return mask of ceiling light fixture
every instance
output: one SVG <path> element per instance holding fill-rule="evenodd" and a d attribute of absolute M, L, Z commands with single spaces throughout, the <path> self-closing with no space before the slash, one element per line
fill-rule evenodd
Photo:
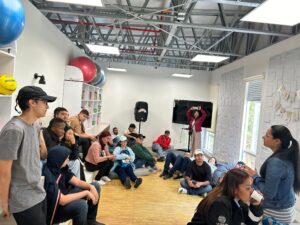
<path fill-rule="evenodd" d="M 106 69 L 110 71 L 123 72 L 127 72 L 127 70 L 122 68 L 115 68 L 109 67 Z"/>
<path fill-rule="evenodd" d="M 108 54 L 120 55 L 120 52 L 118 48 L 116 47 L 109 46 L 105 46 L 90 44 L 86 44 L 86 45 L 93 53 L 97 53 Z"/>
<path fill-rule="evenodd" d="M 262 23 L 276 24 L 281 25 L 293 26 L 299 23 L 300 21 L 300 15 L 299 11 L 300 5 L 300 1 L 298 0 L 268 0 L 264 2 L 260 5 L 260 6 L 254 9 L 249 13 L 241 19 L 242 21 Z"/>
<path fill-rule="evenodd" d="M 207 62 L 218 63 L 225 60 L 229 58 L 229 57 L 220 56 L 210 55 L 205 55 L 199 54 L 195 56 L 191 61 L 202 62 Z"/>
<path fill-rule="evenodd" d="M 174 77 L 187 78 L 189 78 L 193 76 L 194 75 L 188 74 L 178 74 L 176 73 L 171 75 Z"/>
<path fill-rule="evenodd" d="M 85 1 L 81 0 L 45 0 L 48 1 L 53 2 L 66 3 L 71 4 L 84 5 L 91 6 L 102 7 L 104 6 L 102 2 L 102 0 L 83 0 Z"/>

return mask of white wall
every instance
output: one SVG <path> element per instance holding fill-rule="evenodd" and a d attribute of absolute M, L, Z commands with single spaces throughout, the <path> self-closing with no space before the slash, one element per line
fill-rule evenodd
<path fill-rule="evenodd" d="M 24 8 L 26 21 L 25 22 L 25 27 L 23 32 L 17 41 L 17 49 L 15 73 L 14 76 L 18 84 L 18 89 L 14 94 L 13 98 L 14 99 L 20 88 L 26 85 L 38 85 L 38 81 L 33 79 L 33 73 L 43 74 L 46 79 L 46 85 L 40 85 L 48 94 L 59 97 L 54 103 L 49 104 L 50 109 L 48 110 L 46 118 L 43 119 L 45 125 L 48 120 L 53 116 L 53 109 L 58 106 L 62 106 L 63 83 L 65 67 L 71 58 L 83 54 L 76 46 L 47 19 L 27 0 L 22 0 L 22 4 Z M 13 99 L 13 107 L 15 104 Z"/>
<path fill-rule="evenodd" d="M 171 77 L 171 73 L 189 73 L 190 71 L 174 69 L 164 68 L 155 68 L 147 66 L 130 65 L 120 64 L 118 65 L 114 64 L 113 67 L 121 67 L 127 69 L 127 73 L 120 73 L 110 71 L 106 71 L 106 76 L 107 80 L 104 86 L 103 103 L 103 109 L 102 120 L 110 123 L 111 127 L 117 126 L 122 133 L 126 129 L 131 122 L 135 122 L 138 128 L 138 124 L 134 119 L 134 109 L 136 101 L 143 101 L 148 102 L 149 112 L 147 121 L 141 125 L 141 133 L 146 134 L 145 146 L 151 146 L 153 140 L 154 140 L 168 128 L 171 132 L 172 142 L 175 147 L 187 147 L 187 131 L 183 131 L 181 136 L 182 128 L 187 126 L 172 123 L 173 104 L 175 99 L 188 100 L 210 101 L 210 72 L 191 71 L 191 73 L 195 75 L 189 79 Z"/>

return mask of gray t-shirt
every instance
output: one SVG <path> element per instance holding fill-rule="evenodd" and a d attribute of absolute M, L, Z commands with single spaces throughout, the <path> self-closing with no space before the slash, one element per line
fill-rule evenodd
<path fill-rule="evenodd" d="M 15 213 L 23 211 L 30 208 L 44 200 L 46 195 L 43 186 L 41 179 L 41 177 L 39 143 L 39 133 L 40 127 L 36 124 L 30 125 L 26 123 L 18 117 L 13 117 L 3 128 L 0 134 L 0 160 L 13 160 L 12 169 L 11 180 L 9 194 L 9 208 L 11 213 Z"/>

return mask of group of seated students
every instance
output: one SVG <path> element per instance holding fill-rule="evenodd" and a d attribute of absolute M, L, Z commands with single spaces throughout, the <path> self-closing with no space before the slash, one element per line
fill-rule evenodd
<path fill-rule="evenodd" d="M 168 129 L 153 142 L 152 150 L 157 153 L 157 158 L 143 145 L 144 135 L 135 132 L 135 125 L 131 123 L 123 135 L 119 135 L 117 127 L 112 128 L 113 134 L 106 130 L 102 131 L 98 137 L 85 133 L 83 123 L 88 117 L 88 112 L 84 109 L 76 116 L 69 119 L 66 109 L 60 107 L 55 110 L 54 117 L 47 128 L 43 129 L 41 140 L 45 141 L 40 146 L 41 155 L 44 165 L 42 170 L 45 177 L 44 187 L 47 193 L 48 210 L 47 219 L 52 224 L 72 219 L 74 224 L 81 224 L 85 223 L 92 224 L 102 224 L 95 220 L 99 201 L 101 186 L 111 181 L 110 174 L 115 172 L 123 186 L 128 190 L 132 187 L 137 188 L 141 185 L 143 180 L 136 175 L 135 169 L 145 168 L 150 172 L 158 172 L 156 161 L 164 161 L 163 171 L 159 176 L 166 180 L 172 178 L 176 179 L 181 178 L 178 193 L 182 194 L 197 195 L 204 197 L 198 206 L 196 212 L 189 225 L 198 224 L 238 224 L 242 223 L 256 225 L 261 219 L 264 212 L 260 201 L 251 197 L 254 172 L 241 161 L 235 165 L 217 162 L 216 158 L 212 157 L 206 162 L 204 153 L 201 149 L 196 149 L 193 156 L 172 151 L 170 133 Z M 94 181 L 89 185 L 85 180 L 81 160 L 84 161 L 86 170 L 91 172 L 98 171 Z M 83 159 L 79 158 L 79 145 L 82 145 Z M 225 216 L 224 212 L 229 212 Z"/>

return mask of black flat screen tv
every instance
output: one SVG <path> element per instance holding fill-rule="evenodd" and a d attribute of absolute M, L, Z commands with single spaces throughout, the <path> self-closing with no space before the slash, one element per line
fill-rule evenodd
<path fill-rule="evenodd" d="M 197 101 L 181 100 L 174 100 L 173 114 L 173 118 L 172 119 L 173 123 L 184 124 L 189 124 L 188 117 L 187 119 L 186 113 L 189 108 L 193 106 L 200 106 L 206 111 L 207 115 L 202 125 L 202 127 L 209 128 L 211 127 L 212 116 L 213 104 L 212 102 Z"/>

